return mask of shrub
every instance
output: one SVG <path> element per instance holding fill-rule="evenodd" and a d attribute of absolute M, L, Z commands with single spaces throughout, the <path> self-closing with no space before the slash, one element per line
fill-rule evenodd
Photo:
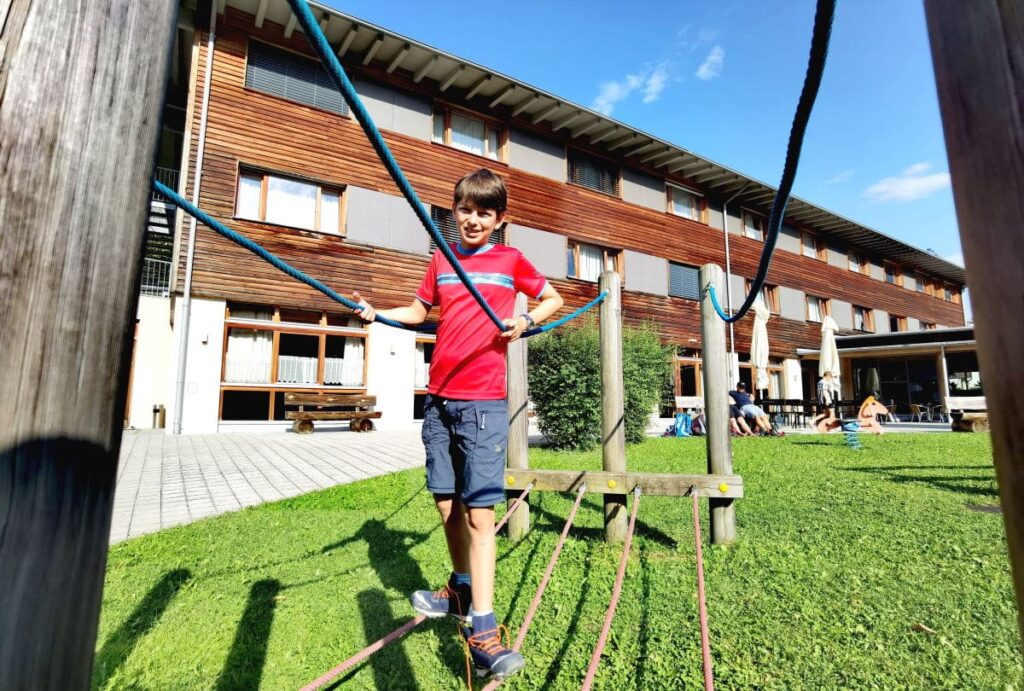
<path fill-rule="evenodd" d="M 589 319 L 578 326 L 561 328 L 541 337 L 532 339 L 529 348 L 529 389 L 540 429 L 552 447 L 566 449 L 590 449 L 601 441 L 601 394 L 598 327 L 594 319 Z M 670 351 L 661 344 L 657 331 L 651 325 L 639 328 L 623 327 L 623 364 L 625 423 L 626 441 L 636 444 L 644 439 L 650 415 L 658 402 L 663 384 L 670 371 L 669 361 Z"/>

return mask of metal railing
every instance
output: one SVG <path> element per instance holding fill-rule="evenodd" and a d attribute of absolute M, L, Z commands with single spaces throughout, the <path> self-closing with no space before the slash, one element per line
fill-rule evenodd
<path fill-rule="evenodd" d="M 160 182 L 173 190 L 177 190 L 179 178 L 179 171 L 171 168 L 157 167 L 154 170 L 154 179 Z M 167 202 L 168 200 L 154 190 L 151 193 L 151 199 L 158 201 Z"/>
<path fill-rule="evenodd" d="M 145 258 L 142 275 L 140 294 L 147 296 L 169 297 L 171 262 L 155 259 Z"/>

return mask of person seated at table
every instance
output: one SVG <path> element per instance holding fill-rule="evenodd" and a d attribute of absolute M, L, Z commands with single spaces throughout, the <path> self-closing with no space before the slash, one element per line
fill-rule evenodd
<path fill-rule="evenodd" d="M 729 392 L 729 394 L 735 401 L 743 415 L 754 420 L 756 426 L 759 432 L 767 435 L 776 436 L 781 436 L 781 434 L 776 432 L 772 427 L 768 416 L 762 408 L 754 404 L 752 396 L 746 390 L 746 385 L 742 382 L 738 382 L 735 390 Z"/>
<path fill-rule="evenodd" d="M 745 416 L 738 406 L 730 402 L 729 411 L 730 411 L 729 420 L 730 430 L 734 436 L 755 436 L 747 423 Z"/>

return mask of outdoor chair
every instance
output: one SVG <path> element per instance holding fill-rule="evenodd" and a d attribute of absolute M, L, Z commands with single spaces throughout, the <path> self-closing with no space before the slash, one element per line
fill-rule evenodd
<path fill-rule="evenodd" d="M 931 419 L 930 412 L 923 406 L 919 404 L 910 403 L 911 415 L 910 421 L 914 422 L 916 417 L 918 422 L 923 422 L 926 418 L 930 423 Z"/>

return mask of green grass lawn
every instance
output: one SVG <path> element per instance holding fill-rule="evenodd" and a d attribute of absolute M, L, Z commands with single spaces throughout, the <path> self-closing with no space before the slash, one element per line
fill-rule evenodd
<path fill-rule="evenodd" d="M 744 476 L 746 497 L 737 503 L 738 540 L 733 546 L 704 549 L 714 670 L 718 688 L 1020 689 L 1023 675 L 1001 515 L 970 509 L 998 504 L 987 435 L 891 435 L 864 438 L 864 451 L 849 450 L 838 435 L 735 440 L 735 471 Z M 408 592 L 441 584 L 448 572 L 446 547 L 421 471 L 409 471 L 255 508 L 117 544 L 110 552 L 93 685 L 116 689 L 298 688 L 412 617 Z M 643 497 L 623 594 L 594 687 L 612 689 L 699 689 L 702 681 L 690 499 Z M 505 688 L 578 689 L 601 627 L 622 547 L 604 544 L 600 496 L 586 497 L 524 647 L 529 668 Z M 341 688 L 398 689 L 464 689 L 463 649 L 452 622 L 427 622 L 344 677 Z M 545 494 L 531 498 L 535 530 L 517 546 L 500 537 L 496 604 L 513 633 L 525 613 L 567 515 L 573 497 Z M 703 472 L 705 465 L 702 439 L 652 439 L 628 450 L 630 469 L 657 472 Z M 600 453 L 557 453 L 536 449 L 530 464 L 543 468 L 598 469 Z"/>

